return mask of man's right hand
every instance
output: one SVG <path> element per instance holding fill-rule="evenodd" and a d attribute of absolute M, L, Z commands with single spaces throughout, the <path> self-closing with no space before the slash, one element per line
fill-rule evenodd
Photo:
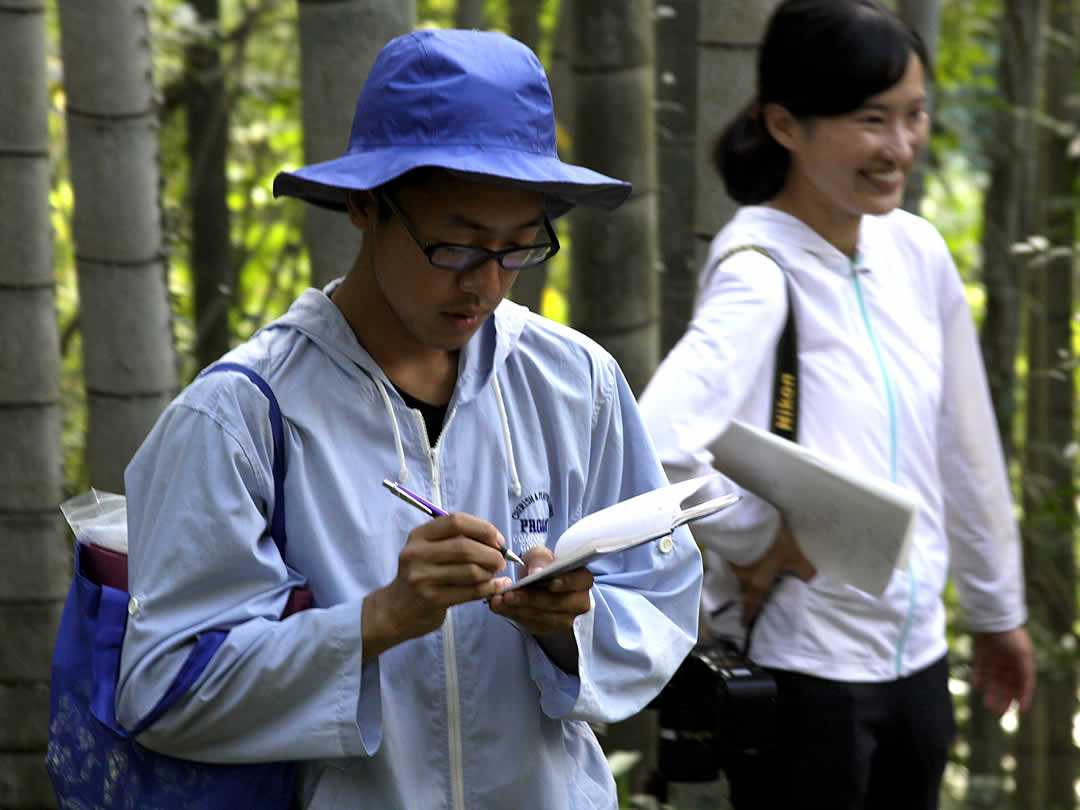
<path fill-rule="evenodd" d="M 816 569 L 803 555 L 793 536 L 785 525 L 781 524 L 773 544 L 763 557 L 753 564 L 742 566 L 728 563 L 739 582 L 743 598 L 742 623 L 748 626 L 758 612 L 777 578 L 782 574 L 793 573 L 805 582 L 816 574 Z"/>
<path fill-rule="evenodd" d="M 505 562 L 499 550 L 506 541 L 490 522 L 465 513 L 453 513 L 424 523 L 411 531 L 399 556 L 396 576 L 389 584 L 370 593 L 364 600 L 362 626 L 364 661 L 371 660 L 383 651 L 406 640 L 424 635 L 440 627 L 450 606 L 491 596 L 500 588 L 494 577 L 505 568 Z"/>

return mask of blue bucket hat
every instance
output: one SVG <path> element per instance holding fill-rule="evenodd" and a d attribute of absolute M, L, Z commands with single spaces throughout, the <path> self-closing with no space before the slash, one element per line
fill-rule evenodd
<path fill-rule="evenodd" d="M 554 218 L 578 205 L 613 210 L 630 194 L 630 184 L 558 159 L 552 98 L 543 66 L 527 46 L 505 35 L 490 31 L 420 30 L 393 39 L 380 50 L 358 100 L 347 148 L 342 157 L 276 175 L 273 187 L 274 196 L 292 196 L 323 207 L 344 211 L 347 190 L 371 190 L 419 167 L 439 167 L 482 180 L 505 183 L 543 192 L 548 215 Z"/>

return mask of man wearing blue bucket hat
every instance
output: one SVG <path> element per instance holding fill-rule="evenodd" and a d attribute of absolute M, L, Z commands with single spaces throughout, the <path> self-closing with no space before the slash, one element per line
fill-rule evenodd
<path fill-rule="evenodd" d="M 616 553 L 541 586 L 505 591 L 514 578 L 549 562 L 558 535 L 582 516 L 666 483 L 624 377 L 610 355 L 587 338 L 504 300 L 517 275 L 539 265 L 560 249 L 551 221 L 577 205 L 613 209 L 629 195 L 630 185 L 558 159 L 550 92 L 541 64 L 528 48 L 499 33 L 431 30 L 410 33 L 384 46 L 361 92 L 347 148 L 340 158 L 277 175 L 273 193 L 344 212 L 365 237 L 353 267 L 322 291 L 307 289 L 287 312 L 223 358 L 257 371 L 276 395 L 284 420 L 284 504 L 290 541 L 283 560 L 265 534 L 274 505 L 268 400 L 245 375 L 223 373 L 200 376 L 165 412 L 127 470 L 132 608 L 125 635 L 117 701 L 117 718 L 129 729 L 154 708 L 201 632 L 226 630 L 225 640 L 184 698 L 138 737 L 145 745 L 168 754 L 214 762 L 301 761 L 296 804 L 309 808 L 617 808 L 615 784 L 588 721 L 617 721 L 640 711 L 658 692 L 696 641 L 702 560 L 685 528 L 666 541 Z M 290 590 L 307 580 L 315 606 L 279 622 Z M 429 519 L 382 487 L 385 478 L 406 486 L 437 516 Z M 524 569 L 506 569 L 509 552 L 525 558 Z"/>

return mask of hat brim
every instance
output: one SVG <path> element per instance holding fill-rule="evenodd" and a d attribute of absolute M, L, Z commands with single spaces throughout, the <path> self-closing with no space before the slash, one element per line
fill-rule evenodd
<path fill-rule="evenodd" d="M 578 206 L 612 210 L 624 202 L 630 194 L 631 185 L 583 167 L 566 163 L 553 156 L 487 146 L 442 146 L 385 147 L 370 151 L 353 152 L 335 159 L 309 165 L 291 172 L 281 172 L 274 178 L 273 191 L 274 197 L 289 196 L 332 210 L 345 211 L 345 193 L 350 190 L 370 190 L 391 181 L 413 169 L 423 167 L 437 167 L 491 182 L 504 183 L 545 193 L 546 212 L 553 219 Z"/>

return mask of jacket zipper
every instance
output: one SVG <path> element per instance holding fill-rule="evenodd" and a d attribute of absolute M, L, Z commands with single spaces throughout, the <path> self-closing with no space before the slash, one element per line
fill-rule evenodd
<path fill-rule="evenodd" d="M 884 359 L 872 328 L 854 261 L 851 260 L 851 274 L 862 318 L 877 360 L 884 384 L 889 414 L 889 465 L 890 479 L 893 483 L 897 483 L 897 427 L 894 398 L 890 379 Z M 908 570 L 909 590 L 908 606 L 897 644 L 895 659 L 895 672 L 897 677 L 903 676 L 903 654 L 912 627 L 918 587 L 912 562 L 909 558 Z"/>
<path fill-rule="evenodd" d="M 452 806 L 456 810 L 465 810 L 464 787 L 462 755 L 460 697 L 456 661 L 453 616 L 451 608 L 447 610 L 442 628 L 443 638 L 444 670 L 446 685 L 448 752 Z M 432 447 L 423 416 L 420 410 L 413 411 L 423 437 L 429 464 L 429 470 L 432 487 L 432 500 L 435 505 L 444 508 L 441 499 L 441 483 L 438 460 L 438 447 Z M 446 419 L 443 426 L 444 434 L 453 416 L 452 412 Z"/>

